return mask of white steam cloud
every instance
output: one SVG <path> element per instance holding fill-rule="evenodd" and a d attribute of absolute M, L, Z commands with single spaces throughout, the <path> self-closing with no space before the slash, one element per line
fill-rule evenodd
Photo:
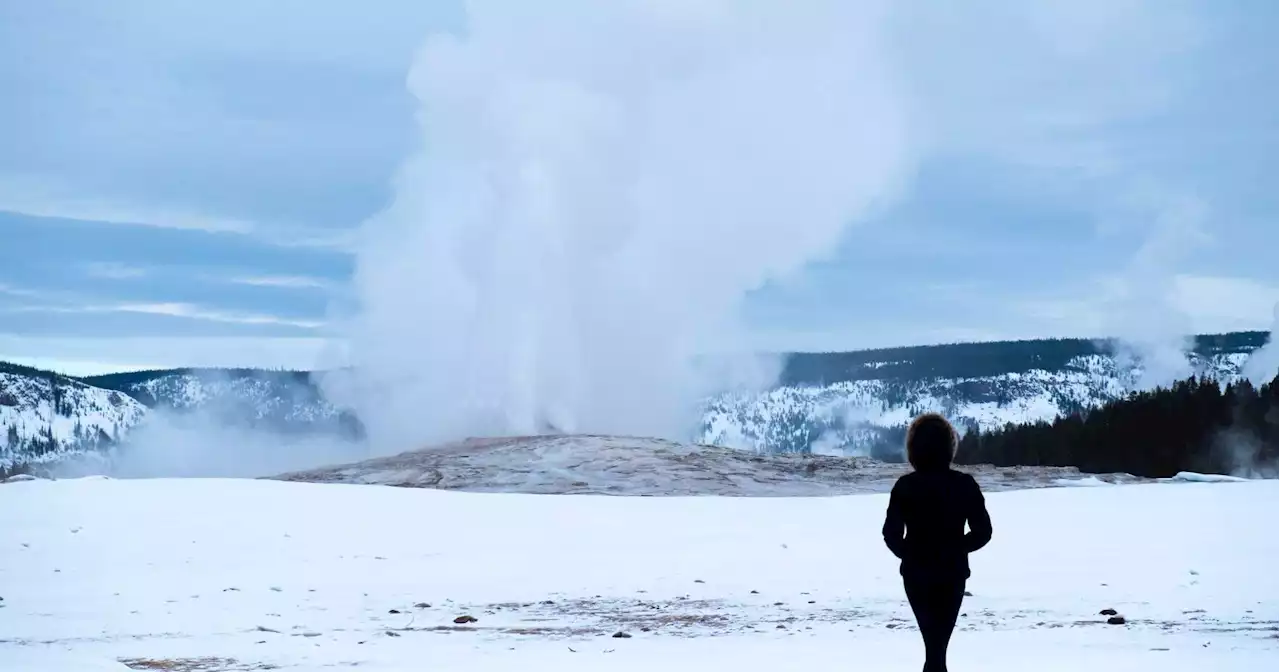
<path fill-rule="evenodd" d="M 1206 206 L 1196 199 L 1161 194 L 1144 200 L 1137 209 L 1138 215 L 1151 222 L 1148 236 L 1128 265 L 1119 276 L 1112 295 L 1104 305 L 1105 317 L 1103 324 L 1108 334 L 1116 339 L 1113 346 L 1121 367 L 1133 366 L 1136 374 L 1130 384 L 1133 389 L 1149 389 L 1159 386 L 1167 386 L 1193 375 L 1194 371 L 1188 356 L 1194 345 L 1190 317 L 1175 304 L 1173 293 L 1178 270 L 1186 258 L 1208 239 L 1202 228 Z"/>
<path fill-rule="evenodd" d="M 829 0 L 801 4 L 635 0 L 618 2 L 470 2 L 467 36 L 435 35 L 423 47 L 408 80 L 421 105 L 422 151 L 401 168 L 393 206 L 365 224 L 355 280 L 361 311 L 347 326 L 353 368 L 328 380 L 329 397 L 356 409 L 375 444 L 400 448 L 468 435 L 541 432 L 548 429 L 685 437 L 696 419 L 696 400 L 723 381 L 695 364 L 713 342 L 721 353 L 738 346 L 737 309 L 745 293 L 832 250 L 846 227 L 899 190 L 914 165 L 905 109 L 885 42 L 888 3 Z"/>
<path fill-rule="evenodd" d="M 67 477 L 88 474 L 104 474 L 119 478 L 196 477 L 258 478 L 329 464 L 339 464 L 358 461 L 370 457 L 365 445 L 334 436 L 294 435 L 229 423 L 224 419 L 206 411 L 186 413 L 157 409 L 150 412 L 143 424 L 129 432 L 125 441 L 104 454 L 91 453 L 74 457 L 59 463 L 53 471 L 54 476 Z"/>
<path fill-rule="evenodd" d="M 399 171 L 393 205 L 364 225 L 357 254 L 356 311 L 342 326 L 351 366 L 325 380 L 328 397 L 361 417 L 377 450 L 399 450 L 465 436 L 560 430 L 687 437 L 696 422 L 697 401 L 716 387 L 768 383 L 773 366 L 740 367 L 736 359 L 705 360 L 705 354 L 746 351 L 737 311 L 744 294 L 829 253 L 849 225 L 897 196 L 926 157 L 975 155 L 1041 172 L 1088 200 L 1147 199 L 1140 215 L 1156 232 L 1125 274 L 1108 325 L 1142 364 L 1141 387 L 1168 382 L 1186 373 L 1186 321 L 1161 294 L 1199 231 L 1197 205 L 1170 185 L 1149 186 L 1148 170 L 1102 139 L 1116 122 L 1129 123 L 1177 99 L 1175 56 L 1202 41 L 1188 8 L 1150 0 L 1098 0 L 1049 6 L 1016 2 L 965 3 L 963 10 L 934 3 L 818 1 L 795 4 L 721 0 L 524 3 L 478 0 L 469 3 L 465 36 L 432 35 L 413 64 L 408 86 L 420 103 L 422 147 Z"/>
<path fill-rule="evenodd" d="M 121 478 L 180 477 L 264 477 L 321 465 L 353 462 L 371 457 L 367 445 L 357 440 L 359 431 L 336 416 L 327 416 L 318 405 L 314 387 L 288 374 L 269 374 L 246 378 L 210 368 L 177 383 L 182 388 L 174 396 L 200 400 L 190 407 L 159 406 L 149 409 L 140 424 L 129 429 L 121 442 L 103 453 L 91 452 L 60 461 L 51 472 L 60 477 L 99 473 Z M 290 418 L 290 410 L 303 410 L 302 417 Z"/>
<path fill-rule="evenodd" d="M 1280 374 L 1280 304 L 1277 304 L 1273 312 L 1270 334 L 1264 345 L 1254 352 L 1242 367 L 1242 375 L 1254 385 L 1259 387 L 1270 382 Z"/>

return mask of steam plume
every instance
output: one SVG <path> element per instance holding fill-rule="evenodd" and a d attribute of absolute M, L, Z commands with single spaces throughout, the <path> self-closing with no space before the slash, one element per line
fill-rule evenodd
<path fill-rule="evenodd" d="M 1190 253 L 1207 239 L 1202 228 L 1205 205 L 1196 199 L 1159 194 L 1138 212 L 1146 211 L 1153 222 L 1148 236 L 1120 277 L 1116 293 L 1106 307 L 1108 333 L 1116 337 L 1114 348 L 1121 365 L 1134 365 L 1138 373 L 1130 383 L 1135 389 L 1148 389 L 1158 386 L 1167 386 L 1193 374 L 1188 356 L 1193 346 L 1189 317 L 1172 302 L 1172 291 L 1178 269 Z"/>
<path fill-rule="evenodd" d="M 1280 375 L 1280 303 L 1273 311 L 1273 317 L 1269 337 L 1263 346 L 1254 352 L 1242 367 L 1242 375 L 1256 386 L 1264 385 Z"/>
<path fill-rule="evenodd" d="M 1169 57 L 1198 44 L 1185 11 L 1147 0 L 1068 3 L 1051 7 L 1005 2 L 965 4 L 963 11 L 936 3 L 814 1 L 799 4 L 718 0 L 525 3 L 479 0 L 469 3 L 465 36 L 434 35 L 425 43 L 409 75 L 409 89 L 419 99 L 422 147 L 398 172 L 393 205 L 363 225 L 354 285 L 359 307 L 343 326 L 352 366 L 325 381 L 329 398 L 356 411 L 376 446 L 398 449 L 469 435 L 538 432 L 551 429 L 682 437 L 695 423 L 696 402 L 731 365 L 695 366 L 707 349 L 743 351 L 736 310 L 745 293 L 831 252 L 846 226 L 898 195 L 920 159 L 933 154 L 978 154 L 1073 178 L 1086 192 L 1134 190 L 1143 173 L 1097 137 L 1112 121 L 1134 119 L 1171 101 Z M 1185 362 L 1181 324 L 1142 321 L 1114 328 L 1142 354 L 1148 385 L 1177 376 Z M 1131 274 L 1129 304 L 1147 306 L 1146 293 L 1174 269 L 1173 262 L 1138 259 Z M 1158 210 L 1182 207 L 1170 197 Z"/>
<path fill-rule="evenodd" d="M 632 0 L 620 2 L 471 2 L 467 36 L 433 35 L 422 49 L 408 79 L 421 104 L 422 150 L 399 171 L 394 205 L 364 225 L 355 283 L 362 305 L 348 327 L 353 365 L 345 379 L 329 379 L 330 397 L 355 407 L 375 443 L 405 445 L 470 435 L 562 430 L 681 436 L 692 426 L 694 402 L 712 382 L 693 364 L 711 342 L 734 349 L 737 307 L 745 293 L 829 251 L 850 223 L 897 190 L 912 164 L 902 101 L 882 39 L 887 4 L 832 0 L 801 3 L 677 2 Z"/>

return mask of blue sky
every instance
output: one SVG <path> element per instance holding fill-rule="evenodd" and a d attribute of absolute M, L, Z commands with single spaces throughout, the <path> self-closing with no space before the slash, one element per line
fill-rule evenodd
<path fill-rule="evenodd" d="M 77 372 L 186 365 L 311 366 L 325 346 L 332 304 L 342 300 L 354 265 L 350 243 L 359 224 L 388 203 L 395 168 L 415 150 L 415 104 L 404 83 L 416 50 L 428 33 L 466 25 L 461 5 L 387 0 L 366 2 L 119 0 L 109 3 L 0 1 L 0 129 L 0 357 Z M 940 110 L 936 133 L 960 138 L 922 156 L 910 186 L 871 217 L 850 227 L 840 246 L 796 276 L 780 279 L 750 296 L 744 310 L 759 348 L 833 349 L 960 340 L 1101 334 L 1123 329 L 1133 302 L 1176 313 L 1195 332 L 1269 327 L 1277 295 L 1277 6 L 1273 0 L 1153 2 L 1082 2 L 1045 19 L 1055 51 L 969 17 L 932 17 L 948 36 L 952 18 L 991 35 L 964 43 L 904 41 L 904 59 L 922 86 L 921 109 Z M 985 2 L 974 15 L 999 18 L 1009 13 L 999 2 Z"/>

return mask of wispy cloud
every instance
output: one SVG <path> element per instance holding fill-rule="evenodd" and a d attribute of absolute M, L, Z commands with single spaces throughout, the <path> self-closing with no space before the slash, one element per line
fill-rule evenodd
<path fill-rule="evenodd" d="M 311 248 L 319 250 L 350 251 L 354 248 L 357 238 L 357 232 L 353 229 L 333 229 L 286 227 L 277 227 L 261 232 L 260 236 L 264 241 L 283 247 Z"/>
<path fill-rule="evenodd" d="M 350 249 L 354 233 L 346 229 L 335 229 L 277 222 L 264 222 L 207 213 L 189 206 L 159 202 L 139 203 L 87 195 L 80 190 L 54 180 L 17 174 L 0 174 L 0 211 L 35 217 L 66 219 L 104 224 L 244 235 L 275 246 L 338 250 Z"/>
<path fill-rule="evenodd" d="M 330 289 L 334 283 L 326 279 L 317 277 L 297 275 L 247 275 L 245 276 L 234 276 L 226 278 L 208 278 L 216 280 L 222 280 L 235 284 L 262 287 L 291 288 L 302 289 Z"/>
<path fill-rule="evenodd" d="M 324 323 L 320 321 L 288 318 L 268 314 L 211 309 L 188 303 L 174 302 L 164 303 L 125 303 L 85 306 L 75 310 L 83 312 L 117 312 L 162 315 L 235 324 L 292 326 L 302 328 L 314 329 L 322 327 Z"/>
<path fill-rule="evenodd" d="M 14 286 L 0 283 L 0 294 L 16 297 L 38 299 L 45 298 L 47 294 L 38 290 Z"/>
<path fill-rule="evenodd" d="M 3 174 L 0 178 L 0 210 L 33 216 L 139 226 L 248 234 L 255 230 L 255 225 L 246 220 L 213 216 L 193 211 L 187 208 L 153 203 L 142 205 L 87 196 L 55 181 L 21 175 Z"/>
<path fill-rule="evenodd" d="M 318 329 L 326 325 L 323 321 L 298 318 L 292 318 L 263 313 L 221 310 L 184 302 L 128 302 L 79 304 L 67 302 L 64 297 L 62 303 L 20 306 L 8 309 L 9 313 L 52 313 L 75 314 L 98 313 L 126 313 L 167 316 L 231 324 L 286 326 L 308 329 Z M 54 298 L 48 295 L 0 285 L 0 292 L 22 297 L 43 299 Z"/>
<path fill-rule="evenodd" d="M 135 266 L 113 262 L 93 262 L 85 265 L 84 271 L 88 276 L 99 279 L 117 280 L 141 278 L 147 275 L 146 269 Z"/>
<path fill-rule="evenodd" d="M 121 337 L 113 338 L 22 336 L 0 333 L 0 361 L 10 361 L 75 375 L 90 375 L 130 370 L 187 367 L 252 367 L 302 369 L 329 368 L 344 365 L 340 347 L 322 338 L 308 337 Z"/>

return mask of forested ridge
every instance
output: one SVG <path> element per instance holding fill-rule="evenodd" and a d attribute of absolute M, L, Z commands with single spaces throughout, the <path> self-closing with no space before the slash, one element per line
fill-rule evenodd
<path fill-rule="evenodd" d="M 1065 368 L 1074 358 L 1091 355 L 1110 355 L 1121 349 L 1114 340 L 1063 338 L 1014 341 L 1003 341 L 896 347 L 846 352 L 814 352 L 789 354 L 779 383 L 783 385 L 821 385 L 844 381 L 876 379 L 973 378 L 1025 372 L 1035 369 L 1054 371 Z M 1260 330 L 1195 336 L 1190 351 L 1196 355 L 1205 356 L 1228 353 L 1248 353 L 1264 345 L 1269 334 Z"/>
<path fill-rule="evenodd" d="M 957 461 L 966 464 L 1073 466 L 1090 473 L 1126 473 L 1148 477 L 1170 477 L 1181 471 L 1263 477 L 1277 476 L 1277 391 L 1279 377 L 1257 389 L 1247 379 L 1224 386 L 1213 380 L 1190 378 L 1168 387 L 1141 392 L 1094 409 L 1072 413 L 1051 422 L 1013 424 L 991 431 L 966 431 L 957 450 Z"/>
<path fill-rule="evenodd" d="M 149 407 L 163 405 L 164 400 L 155 398 L 147 388 L 146 383 L 176 376 L 194 376 L 198 378 L 229 381 L 247 379 L 278 382 L 283 385 L 305 388 L 316 395 L 320 394 L 312 379 L 312 372 L 280 369 L 228 368 L 179 368 L 132 371 L 84 377 L 79 379 L 88 384 L 107 389 L 117 390 L 128 394 Z"/>

